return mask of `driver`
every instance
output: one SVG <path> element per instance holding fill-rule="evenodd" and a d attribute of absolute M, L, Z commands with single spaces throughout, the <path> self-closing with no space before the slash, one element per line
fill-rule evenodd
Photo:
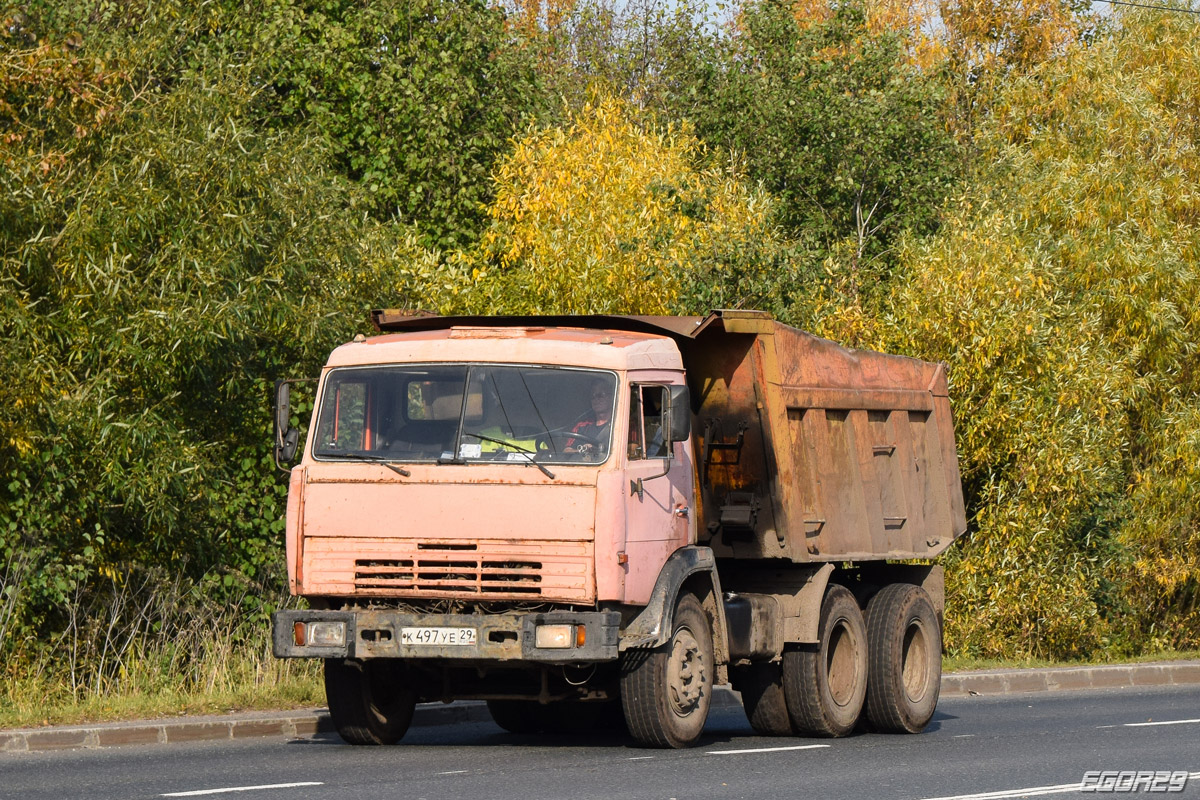
<path fill-rule="evenodd" d="M 607 380 L 597 378 L 590 386 L 590 410 L 572 428 L 571 433 L 580 434 L 580 438 L 568 438 L 564 452 L 585 454 L 594 458 L 601 455 L 592 439 L 599 442 L 607 441 L 611 423 L 613 395 Z"/>

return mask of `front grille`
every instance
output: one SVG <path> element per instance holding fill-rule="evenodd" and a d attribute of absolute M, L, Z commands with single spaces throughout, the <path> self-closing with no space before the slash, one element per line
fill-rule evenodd
<path fill-rule="evenodd" d="M 306 592 L 325 595 L 406 598 L 443 598 L 464 600 L 592 602 L 595 596 L 593 542 L 580 541 L 476 539 L 472 541 L 366 537 L 309 537 L 304 540 L 302 573 Z"/>
<path fill-rule="evenodd" d="M 408 559 L 359 559 L 355 561 L 355 587 L 361 589 L 397 589 L 414 591 L 432 596 L 454 593 L 539 595 L 540 591 L 542 562 L 537 561 L 487 560 L 485 556 L 467 559 L 462 545 L 453 545 L 443 548 L 427 545 L 419 545 L 420 557 Z"/>

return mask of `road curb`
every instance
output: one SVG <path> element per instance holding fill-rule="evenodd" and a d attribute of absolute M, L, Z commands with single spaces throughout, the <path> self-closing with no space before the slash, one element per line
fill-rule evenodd
<path fill-rule="evenodd" d="M 977 696 L 1039 692 L 1200 684 L 1200 661 L 1178 661 L 1141 664 L 1024 669 L 968 671 L 945 674 L 942 679 L 941 697 Z"/>
<path fill-rule="evenodd" d="M 70 749 L 97 749 L 122 746 L 268 737 L 301 738 L 334 731 L 328 712 L 317 710 L 281 712 L 252 712 L 229 715 L 53 727 L 0 731 L 0 752 L 10 753 Z M 942 675 L 941 697 L 995 696 L 1026 693 L 1200 684 L 1200 660 L 1143 664 L 955 672 Z M 491 720 L 485 704 L 480 701 L 463 701 L 450 704 L 419 704 L 412 725 L 424 727 Z M 714 693 L 714 707 L 741 707 L 740 696 L 723 686 Z"/>

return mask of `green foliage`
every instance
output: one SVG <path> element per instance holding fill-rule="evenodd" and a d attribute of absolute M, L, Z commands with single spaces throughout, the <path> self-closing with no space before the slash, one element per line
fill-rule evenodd
<path fill-rule="evenodd" d="M 792 235 L 816 242 L 835 286 L 852 299 L 891 273 L 891 249 L 903 233 L 925 234 L 936 228 L 939 208 L 959 171 L 960 157 L 944 125 L 936 83 L 906 64 L 901 40 L 895 35 L 870 35 L 861 8 L 843 5 L 829 20 L 800 29 L 789 4 L 766 0 L 744 7 L 739 33 L 727 42 L 708 71 L 696 77 L 697 100 L 689 111 L 699 136 L 710 145 L 744 153 L 747 174 L 777 196 L 779 218 Z"/>
<path fill-rule="evenodd" d="M 519 15 L 513 20 L 529 29 L 529 38 L 539 46 L 538 70 L 550 96 L 562 97 L 565 112 L 578 114 L 600 92 L 625 100 L 630 113 L 653 120 L 687 118 L 690 106 L 696 102 L 695 77 L 711 67 L 720 33 L 710 7 L 695 0 L 683 0 L 667 4 L 650 0 L 635 0 L 616 5 L 608 0 L 549 1 L 545 16 L 530 20 Z M 541 9 L 542 2 L 527 4 L 526 15 Z"/>
<path fill-rule="evenodd" d="M 1176 402 L 1165 409 L 1154 438 L 1146 449 L 1154 458 L 1144 459 L 1145 468 L 1134 472 L 1128 512 L 1119 531 L 1119 541 L 1127 553 L 1121 588 L 1132 617 L 1140 623 L 1136 640 L 1150 648 L 1189 647 L 1200 641 L 1200 409 L 1194 399 L 1190 402 Z"/>
<path fill-rule="evenodd" d="M 143 717 L 186 712 L 210 712 L 232 708 L 283 706 L 318 702 L 317 664 L 273 659 L 263 635 L 271 609 L 287 602 L 283 581 L 274 570 L 253 581 L 233 576 L 207 576 L 199 581 L 158 567 L 133 566 L 125 573 L 100 580 L 86 592 L 75 593 L 67 600 L 62 629 L 44 632 L 40 649 L 18 663 L 7 659 L 0 689 L 0 727 L 79 721 L 83 718 Z"/>
<path fill-rule="evenodd" d="M 283 489 L 269 463 L 268 382 L 281 373 L 313 374 L 330 347 L 364 326 L 369 307 L 420 302 L 404 279 L 436 272 L 436 261 L 402 225 L 379 225 L 361 211 L 370 204 L 361 186 L 340 177 L 324 139 L 306 128 L 270 129 L 255 125 L 259 88 L 250 69 L 218 63 L 195 69 L 175 44 L 205 27 L 201 12 L 146 20 L 138 31 L 100 26 L 69 44 L 5 42 L 4 109 L 11 123 L 0 175 L 0 301 L 5 351 L 0 360 L 1 411 L 0 570 L 20 578 L 5 582 L 7 650 L 27 646 L 37 631 L 57 628 L 77 594 L 140 563 L 165 565 L 197 577 L 210 574 L 254 576 L 277 558 Z M 62 102 L 37 102 L 49 85 L 65 86 Z"/>
<path fill-rule="evenodd" d="M 379 219 L 397 218 L 418 226 L 427 240 L 442 247 L 470 243 L 483 220 L 482 206 L 490 199 L 489 172 L 512 134 L 525 126 L 543 103 L 530 52 L 506 28 L 503 14 L 482 0 L 391 0 L 382 3 L 357 0 L 268 0 L 252 14 L 241 13 L 242 4 L 228 4 L 227 13 L 238 20 L 256 74 L 270 89 L 258 99 L 267 118 L 287 127 L 306 119 L 328 139 L 334 160 L 343 172 L 366 188 L 368 208 Z"/>

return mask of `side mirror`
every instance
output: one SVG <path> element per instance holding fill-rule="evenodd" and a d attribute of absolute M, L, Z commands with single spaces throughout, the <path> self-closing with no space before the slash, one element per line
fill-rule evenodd
<path fill-rule="evenodd" d="M 690 390 L 685 386 L 670 386 L 670 439 L 671 443 L 686 441 L 690 438 L 692 414 L 690 403 Z"/>
<path fill-rule="evenodd" d="M 282 470 L 286 470 L 283 465 L 294 461 L 299 442 L 299 430 L 295 427 L 290 425 L 290 382 L 279 378 L 276 382 L 275 415 L 274 423 L 275 443 L 275 460 L 278 467 Z"/>

